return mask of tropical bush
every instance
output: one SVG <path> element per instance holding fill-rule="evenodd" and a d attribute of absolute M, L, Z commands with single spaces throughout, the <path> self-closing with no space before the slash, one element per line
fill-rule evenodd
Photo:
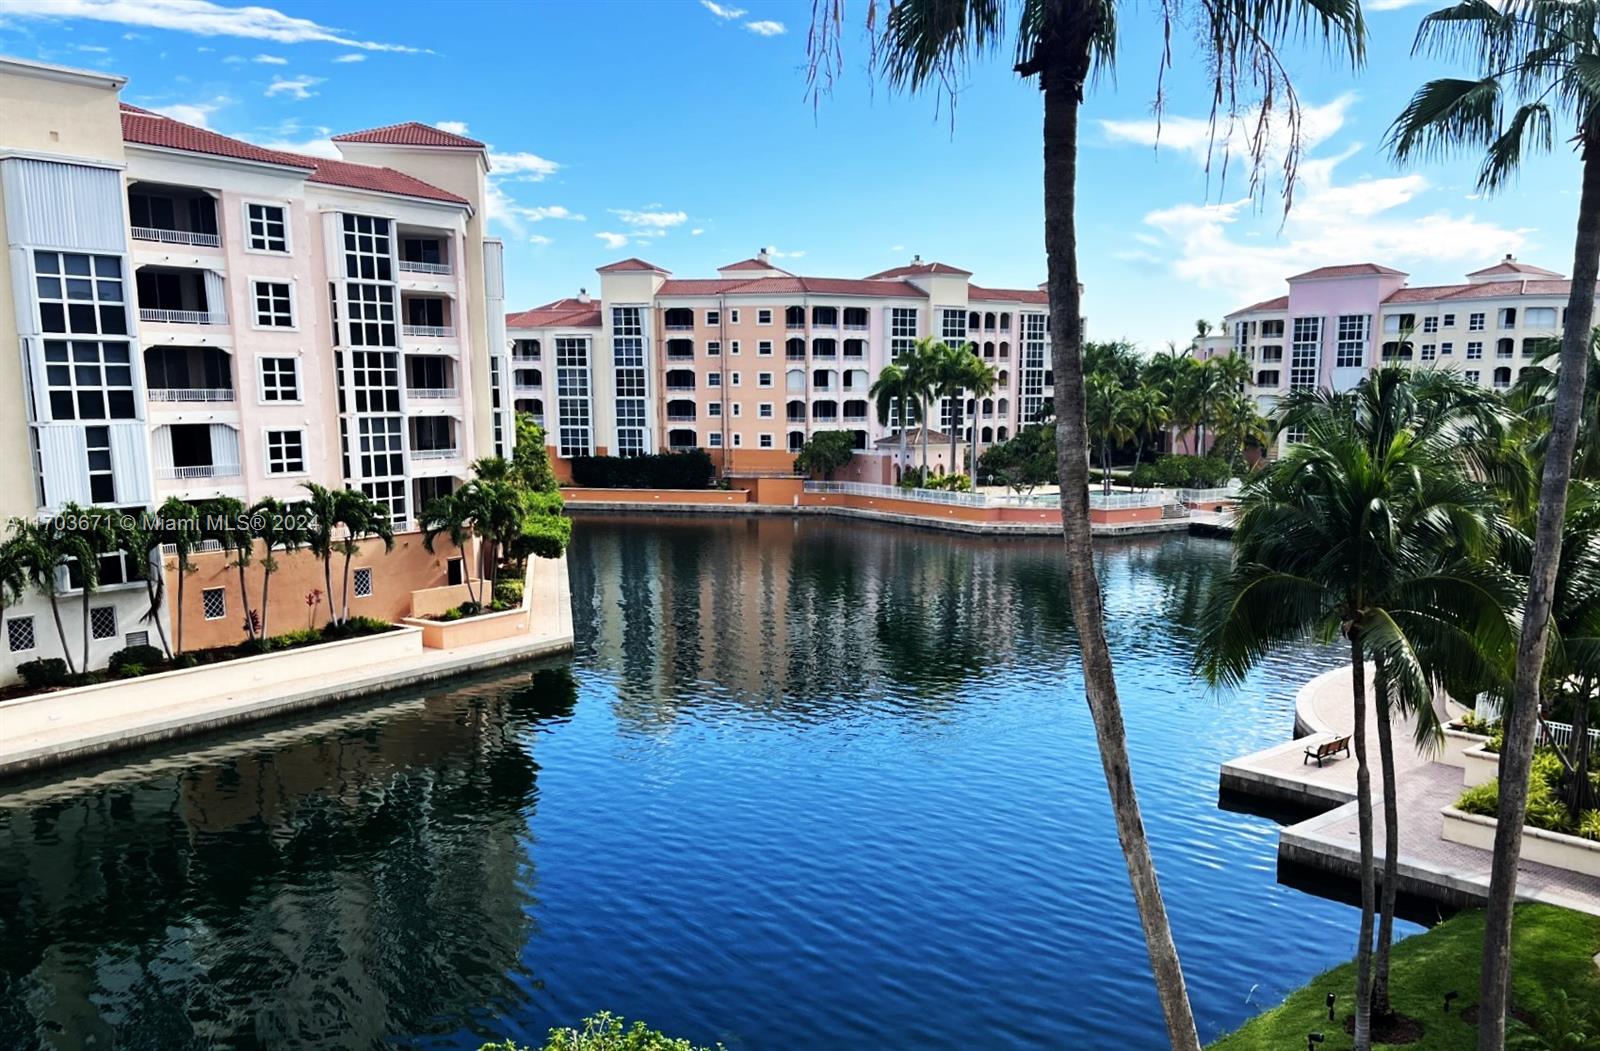
<path fill-rule="evenodd" d="M 27 685 L 34 688 L 43 688 L 63 685 L 68 682 L 70 675 L 66 661 L 60 658 L 40 658 L 17 665 L 17 671 Z"/>
<path fill-rule="evenodd" d="M 1581 837 L 1600 842 L 1600 810 L 1590 810 L 1585 812 L 1578 824 L 1577 833 Z"/>
<path fill-rule="evenodd" d="M 580 487 L 601 488 L 705 489 L 710 486 L 714 473 L 714 465 L 707 451 L 697 449 L 686 451 L 627 457 L 603 456 L 582 456 L 571 459 L 573 482 Z"/>
<path fill-rule="evenodd" d="M 493 604 L 509 607 L 521 605 L 525 586 L 523 579 L 513 578 L 507 578 L 496 582 L 493 591 Z"/>
<path fill-rule="evenodd" d="M 108 662 L 108 670 L 115 677 L 123 678 L 135 676 L 154 666 L 162 664 L 166 660 L 164 652 L 156 647 L 148 645 L 135 645 L 127 647 L 112 654 Z"/>
<path fill-rule="evenodd" d="M 804 444 L 794 462 L 795 472 L 804 475 L 821 474 L 825 479 L 830 478 L 833 471 L 848 464 L 855 454 L 855 438 L 853 432 L 841 430 L 827 430 L 814 433 Z"/>
<path fill-rule="evenodd" d="M 1215 456 L 1167 455 L 1159 457 L 1153 465 L 1139 465 L 1152 468 L 1143 474 L 1145 487 L 1157 486 L 1173 488 L 1193 488 L 1197 489 L 1218 488 L 1226 485 L 1233 476 L 1233 467 L 1225 460 Z M 1130 476 L 1132 484 L 1141 484 Z M 1140 472 L 1137 467 L 1134 472 L 1137 476 Z"/>
<path fill-rule="evenodd" d="M 1564 769 L 1559 757 L 1553 751 L 1541 750 L 1533 758 L 1525 824 L 1542 830 L 1570 834 L 1577 833 L 1581 825 L 1568 811 L 1559 796 Z M 1491 780 L 1467 790 L 1456 802 L 1457 809 L 1480 816 L 1497 817 L 1499 806 L 1499 780 Z M 1593 812 L 1588 812 L 1585 821 L 1593 817 Z"/>
<path fill-rule="evenodd" d="M 685 1039 L 668 1037 L 638 1021 L 629 1026 L 624 1019 L 604 1011 L 583 1020 L 581 1029 L 566 1027 L 553 1028 L 544 1044 L 537 1049 L 509 1041 L 483 1045 L 479 1051 L 720 1051 L 722 1044 L 711 1048 L 695 1045 Z"/>

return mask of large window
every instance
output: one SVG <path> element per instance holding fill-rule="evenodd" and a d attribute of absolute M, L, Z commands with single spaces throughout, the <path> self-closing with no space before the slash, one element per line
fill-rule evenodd
<path fill-rule="evenodd" d="M 261 379 L 261 397 L 264 402 L 297 402 L 301 400 L 298 382 L 298 360 L 293 357 L 264 357 L 259 360 Z"/>
<path fill-rule="evenodd" d="M 589 363 L 589 342 L 582 338 L 556 338 L 557 435 L 559 455 L 567 458 L 589 454 L 592 450 L 591 435 Z"/>
<path fill-rule="evenodd" d="M 250 203 L 246 208 L 249 248 L 257 251 L 288 252 L 287 230 L 285 209 L 280 206 Z"/>
<path fill-rule="evenodd" d="M 90 498 L 94 504 L 113 504 L 116 499 L 109 428 L 104 426 L 90 426 L 85 429 L 87 467 L 90 486 Z"/>
<path fill-rule="evenodd" d="M 942 310 L 941 337 L 942 341 L 951 347 L 959 349 L 963 347 L 966 341 L 968 316 L 965 310 L 947 309 Z"/>
<path fill-rule="evenodd" d="M 296 474 L 304 473 L 306 469 L 304 451 L 303 433 L 298 430 L 268 430 L 266 434 L 267 468 L 268 473 L 273 475 Z"/>
<path fill-rule="evenodd" d="M 1338 322 L 1338 339 L 1336 350 L 1335 367 L 1344 368 L 1362 367 L 1365 363 L 1365 351 L 1368 340 L 1370 315 L 1341 315 Z"/>
<path fill-rule="evenodd" d="M 56 420 L 134 419 L 136 415 L 129 344 L 118 342 L 45 340 L 44 345 L 46 380 L 52 418 Z"/>
<path fill-rule="evenodd" d="M 617 306 L 612 309 L 612 350 L 616 392 L 615 417 L 617 431 L 615 455 L 634 456 L 647 452 L 644 309 L 637 306 Z"/>
<path fill-rule="evenodd" d="M 257 281 L 254 285 L 255 315 L 257 327 L 293 328 L 294 323 L 291 287 L 288 283 Z"/>
<path fill-rule="evenodd" d="M 1319 369 L 1323 319 L 1319 317 L 1298 317 L 1293 320 L 1293 337 L 1289 375 L 1290 390 L 1313 390 L 1317 383 Z"/>
<path fill-rule="evenodd" d="M 911 350 L 917 335 L 918 312 L 916 308 L 893 307 L 890 312 L 890 360 L 896 360 Z"/>
<path fill-rule="evenodd" d="M 136 417 L 127 316 L 121 261 L 117 257 L 38 251 L 33 254 L 41 330 L 44 334 L 45 380 L 53 420 L 132 419 Z"/>
<path fill-rule="evenodd" d="M 92 256 L 84 254 L 38 251 L 34 253 L 41 332 L 97 336 L 126 336 L 128 332 L 125 293 L 120 259 L 112 256 Z"/>

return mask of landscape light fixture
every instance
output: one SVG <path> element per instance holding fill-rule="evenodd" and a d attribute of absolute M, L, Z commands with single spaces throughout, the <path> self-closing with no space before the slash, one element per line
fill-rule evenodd
<path fill-rule="evenodd" d="M 1314 1051 L 1317 1045 L 1324 1043 L 1325 1039 L 1324 1034 L 1320 1032 L 1309 1032 L 1307 1038 L 1307 1051 Z"/>
<path fill-rule="evenodd" d="M 1329 1021 L 1335 1021 L 1335 1010 L 1336 994 L 1330 991 L 1326 996 L 1327 1017 Z"/>
<path fill-rule="evenodd" d="M 1453 990 L 1445 992 L 1443 1006 L 1444 1012 L 1448 1014 L 1450 1011 L 1452 1001 L 1459 997 L 1458 991 Z"/>

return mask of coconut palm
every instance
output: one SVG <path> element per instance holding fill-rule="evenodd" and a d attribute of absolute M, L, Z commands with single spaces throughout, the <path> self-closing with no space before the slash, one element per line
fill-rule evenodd
<path fill-rule="evenodd" d="M 1161 432 L 1171 420 L 1171 414 L 1166 397 L 1162 390 L 1152 383 L 1142 381 L 1128 393 L 1128 411 L 1136 447 L 1134 463 L 1136 467 L 1143 459 L 1143 453 L 1147 442 Z"/>
<path fill-rule="evenodd" d="M 1511 927 L 1543 672 L 1569 486 L 1584 394 L 1597 279 L 1600 275 L 1600 57 L 1600 0 L 1511 0 L 1498 6 L 1488 0 L 1463 0 L 1423 18 L 1413 49 L 1449 58 L 1464 54 L 1476 62 L 1478 79 L 1441 78 L 1423 85 L 1390 128 L 1389 145 L 1400 161 L 1463 149 L 1482 150 L 1478 188 L 1490 192 L 1507 186 L 1525 155 L 1553 148 L 1558 117 L 1567 124 L 1583 165 L 1571 282 L 1540 495 L 1514 687 L 1501 752 L 1499 810 L 1487 907 L 1480 989 L 1479 1048 L 1499 1048 L 1504 1042 L 1509 990 Z"/>
<path fill-rule="evenodd" d="M 181 656 L 184 651 L 185 585 L 187 577 L 199 569 L 190 559 L 202 539 L 202 522 L 199 508 L 176 497 L 169 497 L 155 512 L 161 524 L 157 535 L 161 544 L 173 546 L 177 579 L 177 592 L 175 634 L 175 653 Z"/>
<path fill-rule="evenodd" d="M 977 467 L 981 446 L 980 415 L 977 410 L 985 399 L 992 395 L 996 389 L 998 376 L 995 369 L 973 353 L 965 354 L 963 386 L 970 393 L 974 405 L 969 443 L 969 473 L 975 490 L 977 485 Z"/>
<path fill-rule="evenodd" d="M 1350 656 L 1360 855 L 1361 917 L 1357 949 L 1355 1047 L 1365 1050 L 1371 1043 L 1374 920 L 1377 912 L 1371 777 L 1367 736 L 1367 660 L 1377 667 L 1379 736 L 1396 710 L 1416 715 L 1419 735 L 1435 730 L 1431 697 L 1445 682 L 1492 676 L 1493 654 L 1510 652 L 1505 582 L 1478 561 L 1501 537 L 1498 503 L 1488 487 L 1466 477 L 1442 440 L 1405 428 L 1386 433 L 1381 422 L 1369 427 L 1352 408 L 1355 399 L 1332 394 L 1318 414 L 1301 404 L 1295 421 L 1307 434 L 1277 462 L 1247 481 L 1241 497 L 1233 571 L 1214 589 L 1196 657 L 1196 669 L 1211 683 L 1235 686 L 1270 650 L 1308 638 L 1344 640 Z M 1390 830 L 1397 829 L 1392 783 L 1385 798 Z M 1390 832 L 1386 863 L 1397 857 L 1397 832 Z"/>
<path fill-rule="evenodd" d="M 920 394 L 913 382 L 914 377 L 906 367 L 898 363 L 890 363 L 881 370 L 869 393 L 875 402 L 877 418 L 881 426 L 889 427 L 898 415 L 898 463 L 903 473 L 908 468 L 907 455 L 907 441 L 914 406 L 918 401 Z"/>
<path fill-rule="evenodd" d="M 303 512 L 298 504 L 288 504 L 271 497 L 266 497 L 251 506 L 248 512 L 255 538 L 262 542 L 262 571 L 260 629 L 260 639 L 265 640 L 270 638 L 268 621 L 271 577 L 279 567 L 273 551 L 280 550 L 286 553 L 301 545 L 305 536 L 298 524 Z"/>
<path fill-rule="evenodd" d="M 76 675 L 78 670 L 68 643 L 60 610 L 60 584 L 71 556 L 65 547 L 61 532 L 44 523 L 14 517 L 11 522 L 13 553 L 28 583 L 48 600 L 69 674 Z"/>
<path fill-rule="evenodd" d="M 1171 1044 L 1179 1048 L 1198 1048 L 1198 1037 L 1127 762 L 1125 737 L 1093 561 L 1088 502 L 1088 441 L 1084 425 L 1083 338 L 1076 227 L 1076 169 L 1080 111 L 1093 73 L 1110 71 L 1114 59 L 1117 17 L 1124 7 L 1113 0 L 985 0 L 960 4 L 944 0 L 882 0 L 866 0 L 875 67 L 894 86 L 913 90 L 956 85 L 970 62 L 1000 47 L 1008 22 L 1016 26 L 1015 73 L 1037 79 L 1043 98 L 1043 208 L 1058 458 L 1070 593 L 1084 665 L 1085 691 Z M 1283 104 L 1298 118 L 1298 103 L 1275 45 L 1299 33 L 1325 41 L 1358 65 L 1364 55 L 1364 26 L 1358 0 L 1227 0 L 1203 5 L 1178 1 L 1154 9 L 1167 35 L 1181 23 L 1198 28 L 1199 56 L 1211 79 L 1214 125 L 1254 121 L 1257 133 L 1240 136 L 1250 157 L 1252 191 L 1259 187 L 1269 144 L 1283 157 L 1285 204 L 1292 193 L 1300 148 L 1298 119 L 1287 121 L 1288 135 L 1267 134 Z M 817 3 L 809 46 L 812 83 L 824 88 L 842 67 L 845 4 Z"/>
<path fill-rule="evenodd" d="M 1554 366 L 1561 352 L 1561 340 L 1548 338 L 1529 341 L 1529 364 L 1520 371 L 1508 399 L 1536 429 L 1529 443 L 1531 454 L 1542 460 L 1550 438 L 1550 428 L 1558 390 L 1558 373 Z M 1588 342 L 1587 369 L 1582 406 L 1579 416 L 1573 472 L 1576 477 L 1600 481 L 1600 328 L 1591 330 Z"/>
<path fill-rule="evenodd" d="M 1088 376 L 1085 386 L 1085 423 L 1088 435 L 1098 446 L 1103 493 L 1110 495 L 1111 489 L 1111 451 L 1113 444 L 1120 445 L 1132 439 L 1136 431 L 1135 411 L 1129 393 L 1114 374 L 1098 372 Z"/>
<path fill-rule="evenodd" d="M 1214 428 L 1215 448 L 1225 452 L 1236 476 L 1242 471 L 1244 452 L 1252 446 L 1264 447 L 1270 441 L 1269 422 L 1261 414 L 1254 398 L 1245 393 L 1233 392 L 1224 397 L 1215 408 Z"/>
<path fill-rule="evenodd" d="M 928 449 L 929 443 L 928 402 L 941 382 L 943 363 L 949 347 L 927 336 L 914 341 L 912 348 L 901 356 L 908 383 L 917 400 L 921 434 L 921 482 L 925 483 L 928 473 Z"/>
<path fill-rule="evenodd" d="M 227 566 L 237 571 L 244 628 L 247 640 L 257 639 L 260 615 L 251 605 L 248 589 L 247 570 L 253 564 L 255 537 L 245 505 L 236 498 L 224 497 L 212 500 L 205 505 L 203 515 L 206 526 L 204 533 L 206 539 L 217 541 L 228 557 Z"/>
<path fill-rule="evenodd" d="M 1168 451 L 1176 451 L 1176 430 L 1179 434 L 1193 425 L 1186 393 L 1190 386 L 1190 373 L 1200 365 L 1190 354 L 1169 343 L 1167 350 L 1155 354 L 1145 365 L 1141 373 L 1141 380 L 1161 393 L 1169 416 Z"/>

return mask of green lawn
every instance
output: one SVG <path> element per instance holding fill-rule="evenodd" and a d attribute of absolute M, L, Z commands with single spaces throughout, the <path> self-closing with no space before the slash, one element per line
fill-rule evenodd
<path fill-rule="evenodd" d="M 1476 1002 L 1483 927 L 1483 912 L 1475 910 L 1460 914 L 1430 930 L 1395 943 L 1391 968 L 1391 999 L 1396 1010 L 1419 1021 L 1425 1027 L 1422 1039 L 1406 1046 L 1415 1051 L 1454 1051 L 1475 1046 L 1476 1029 L 1460 1018 L 1460 1011 Z M 1513 1000 L 1537 1019 L 1562 1009 L 1555 992 L 1563 988 L 1573 1004 L 1600 1005 L 1600 970 L 1593 959 L 1600 950 L 1600 918 L 1541 904 L 1520 905 L 1514 927 L 1513 966 Z M 1343 1028 L 1354 988 L 1354 966 L 1348 963 L 1324 973 L 1286 999 L 1284 1003 L 1250 1020 L 1242 1028 L 1210 1045 L 1213 1051 L 1281 1051 L 1305 1047 L 1308 1032 L 1324 1033 L 1323 1051 L 1339 1051 L 1353 1044 Z M 1338 1022 L 1327 1022 L 1325 998 L 1330 991 L 1338 996 Z M 1442 1012 L 1445 991 L 1460 992 L 1448 1016 Z"/>

